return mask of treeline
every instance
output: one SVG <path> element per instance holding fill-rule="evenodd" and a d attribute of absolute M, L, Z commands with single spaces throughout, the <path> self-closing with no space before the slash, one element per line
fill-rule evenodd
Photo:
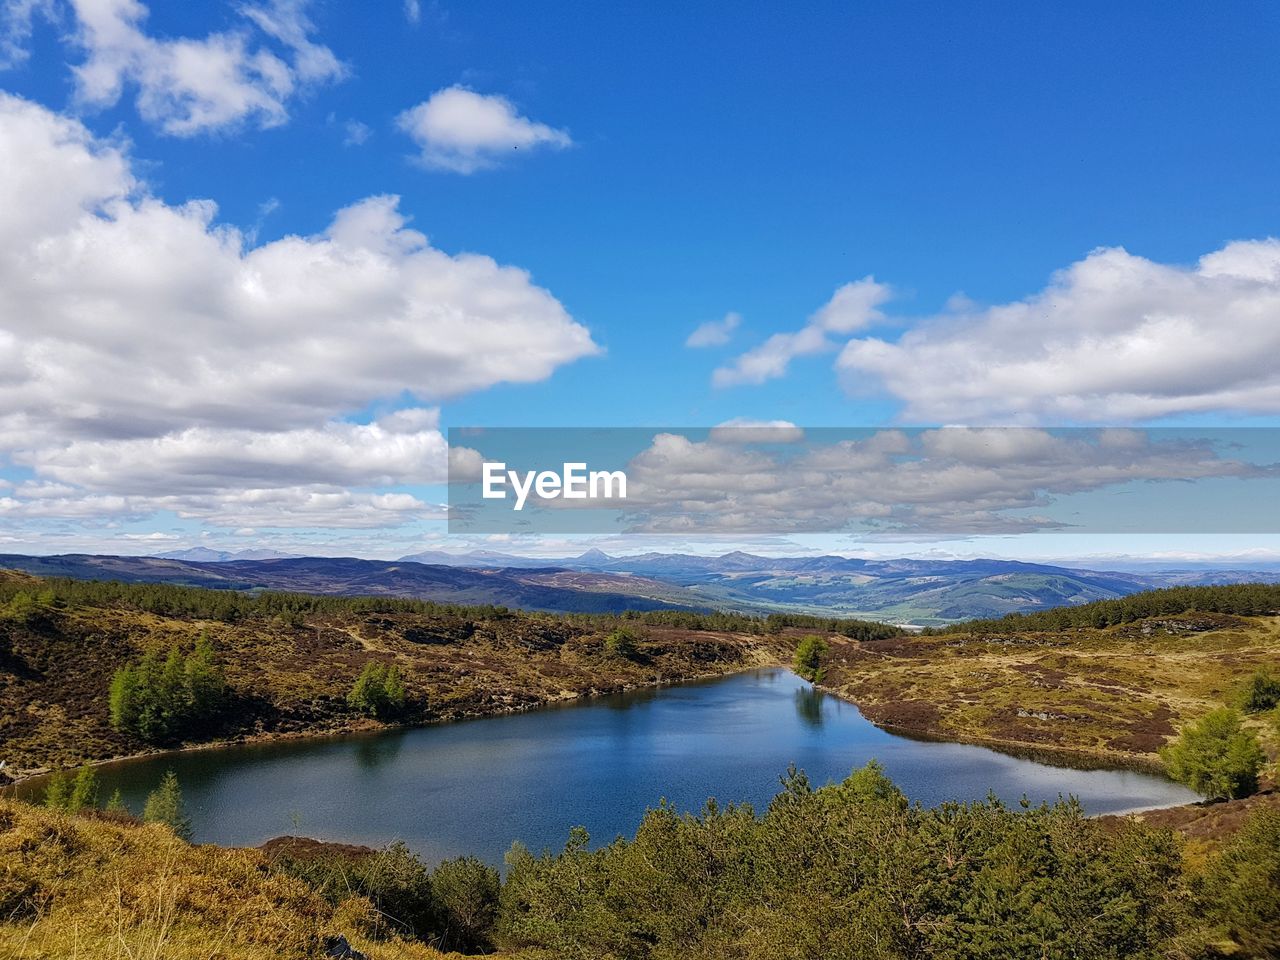
<path fill-rule="evenodd" d="M 515 615 L 504 606 L 458 606 L 411 599 L 384 597 L 356 597 L 276 591 L 247 591 L 186 586 L 168 583 L 135 583 L 64 578 L 39 579 L 37 586 L 18 580 L 0 580 L 0 612 L 11 616 L 67 607 L 114 606 L 165 616 L 233 622 L 254 618 L 278 618 L 287 620 L 303 616 L 378 613 L 410 613 L 430 615 L 464 615 L 489 619 Z"/>
<path fill-rule="evenodd" d="M 676 610 L 659 610 L 655 611 L 631 611 L 617 615 L 601 614 L 569 614 L 565 616 L 572 621 L 595 625 L 605 622 L 633 623 L 720 632 L 731 632 L 761 635 L 781 633 L 787 627 L 841 635 L 860 641 L 876 640 L 903 635 L 904 631 L 895 625 L 873 621 L 824 617 L 791 613 L 775 613 L 762 617 L 725 611 L 706 613 Z"/>
<path fill-rule="evenodd" d="M 49 578 L 36 581 L 0 578 L 0 618 L 27 620 L 49 611 L 71 607 L 123 607 L 162 616 L 234 622 L 252 619 L 274 619 L 299 626 L 307 617 L 398 613 L 477 621 L 510 619 L 516 617 L 568 622 L 608 631 L 629 623 L 713 632 L 733 632 L 760 635 L 776 633 L 790 627 L 841 634 L 857 640 L 873 640 L 902 634 L 896 626 L 868 621 L 789 614 L 773 614 L 763 617 L 731 612 L 702 612 L 683 610 L 631 611 L 619 614 L 570 613 L 562 614 L 516 611 L 503 606 L 446 604 L 414 599 L 373 596 L 344 596 L 274 591 L 248 591 L 167 584 Z"/>
<path fill-rule="evenodd" d="M 1230 585 L 1169 588 L 1138 593 L 1118 599 L 1098 601 L 1080 606 L 1059 607 L 1031 613 L 1015 613 L 996 619 L 978 619 L 924 631 L 928 634 L 949 633 L 979 633 L 1010 634 L 1029 631 L 1056 631 L 1075 628 L 1101 628 L 1158 616 L 1168 616 L 1196 612 L 1242 615 L 1270 615 L 1280 613 L 1280 584 L 1249 583 Z"/>
<path fill-rule="evenodd" d="M 912 805 L 874 762 L 842 782 L 817 789 L 793 770 L 762 817 L 746 807 L 708 805 L 700 815 L 681 814 L 665 804 L 648 812 L 635 835 L 592 851 L 586 831 L 575 829 L 562 852 L 534 854 L 517 844 L 507 855 L 507 879 L 475 860 L 450 861 L 431 872 L 400 846 L 368 859 L 282 860 L 277 866 L 337 900 L 353 891 L 369 896 L 392 929 L 449 949 L 497 949 L 584 960 L 705 960 L 728 957 L 757 960 L 948 958 L 952 960 L 1034 957 L 1050 960 L 1100 960 L 1274 956 L 1280 942 L 1280 812 L 1263 808 L 1252 815 L 1224 850 L 1191 868 L 1173 834 L 1131 821 L 1109 824 L 1087 817 L 1074 800 L 1041 807 L 1007 808 L 996 799 L 927 809 Z"/>

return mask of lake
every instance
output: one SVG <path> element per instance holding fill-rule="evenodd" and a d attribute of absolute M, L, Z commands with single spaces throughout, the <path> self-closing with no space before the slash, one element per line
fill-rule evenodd
<path fill-rule="evenodd" d="M 1196 794 L 1161 777 L 1139 772 L 1055 767 L 974 746 L 917 740 L 887 733 L 865 720 L 854 706 L 822 694 L 786 670 L 764 669 L 715 680 L 632 692 L 524 713 L 376 734 L 234 746 L 121 762 L 100 767 L 104 800 L 118 787 L 135 812 L 167 768 L 178 774 L 198 841 L 251 846 L 284 833 L 373 845 L 402 840 L 430 861 L 471 853 L 496 864 L 515 838 L 535 850 L 561 847 L 571 826 L 583 824 L 597 843 L 634 830 L 646 809 L 664 796 L 682 809 L 698 809 L 708 797 L 763 806 L 778 791 L 778 779 L 793 762 L 817 784 L 840 778 L 875 757 L 910 798 L 926 804 L 987 797 L 989 790 L 1011 804 L 1026 796 L 1035 803 L 1074 793 L 1092 814 L 1195 801 Z"/>

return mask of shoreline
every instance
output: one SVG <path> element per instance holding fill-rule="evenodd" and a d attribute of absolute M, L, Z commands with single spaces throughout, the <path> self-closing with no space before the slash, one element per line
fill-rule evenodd
<path fill-rule="evenodd" d="M 262 744 L 298 741 L 320 741 L 405 732 L 435 726 L 526 713 L 549 708 L 583 705 L 593 699 L 642 690 L 658 690 L 665 687 L 718 680 L 762 669 L 791 670 L 776 660 L 763 660 L 724 671 L 708 671 L 645 684 L 624 684 L 605 689 L 592 689 L 572 696 L 552 698 L 517 706 L 493 705 L 495 709 L 483 709 L 417 722 L 383 724 L 360 717 L 329 730 L 267 731 L 231 738 L 144 751 L 86 762 L 80 766 L 98 768 L 163 756 Z M 900 724 L 880 723 L 868 716 L 857 701 L 831 688 L 816 684 L 814 689 L 852 706 L 870 723 L 887 733 L 923 741 L 981 747 L 1014 757 L 1066 769 L 1129 771 L 1153 775 L 1167 775 L 1158 760 L 1141 756 L 1123 757 L 1075 748 L 1026 744 L 1016 741 L 960 735 L 952 736 Z M 0 796 L 18 797 L 20 788 L 56 773 L 50 767 L 21 771 L 0 785 Z M 1127 816 L 1151 811 L 1200 807 L 1201 802 L 1152 806 L 1097 816 Z"/>
<path fill-rule="evenodd" d="M 791 671 L 784 663 L 764 661 L 730 670 L 684 675 L 650 684 L 625 684 L 517 706 L 501 706 L 416 722 L 383 723 L 360 718 L 327 730 L 267 731 L 229 738 L 148 750 L 89 761 L 68 769 L 98 767 L 150 758 L 239 746 L 301 740 L 322 740 L 416 730 L 440 725 L 524 713 L 560 706 L 573 706 L 591 699 L 642 690 L 657 690 L 663 687 L 725 678 L 755 670 L 773 668 Z M 1015 757 L 1069 769 L 1098 769 L 1121 770 L 1160 775 L 1165 773 L 1163 766 L 1153 755 L 1122 755 L 1079 748 L 1027 743 L 1021 741 L 953 734 L 895 723 L 879 722 L 868 715 L 860 703 L 837 690 L 817 683 L 814 688 L 856 708 L 866 721 L 886 732 L 918 740 L 981 747 Z M 8 782 L 0 782 L 0 796 L 28 782 L 46 777 L 59 771 L 48 767 L 0 773 Z M 1081 763 L 1061 762 L 1075 759 Z"/>
<path fill-rule="evenodd" d="M 269 743 L 312 740 L 317 741 L 366 735 L 370 736 L 415 730 L 494 717 L 514 715 L 563 706 L 579 705 L 592 699 L 643 690 L 657 690 L 669 686 L 715 680 L 762 669 L 789 669 L 779 663 L 759 662 L 731 670 L 684 675 L 648 684 L 625 684 L 517 706 L 503 706 L 415 722 L 384 723 L 360 718 L 328 730 L 266 731 L 235 737 L 140 751 L 133 753 L 88 761 L 62 769 L 75 770 L 86 767 L 94 768 L 165 756 Z M 0 772 L 0 797 L 13 795 L 20 786 L 53 775 L 58 769 L 44 767 Z"/>

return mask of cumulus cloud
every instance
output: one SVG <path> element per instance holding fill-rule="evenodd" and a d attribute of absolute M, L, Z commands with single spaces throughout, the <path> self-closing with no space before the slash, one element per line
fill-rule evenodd
<path fill-rule="evenodd" d="M 1280 240 L 1233 242 L 1188 266 L 1164 265 L 1117 248 L 1100 249 L 1055 275 L 1045 290 L 1019 301 L 982 308 L 959 302 L 945 314 L 922 322 L 895 341 L 873 338 L 852 339 L 843 349 L 836 365 L 850 388 L 859 388 L 869 379 L 903 400 L 906 418 L 950 422 L 1121 422 L 1209 412 L 1280 413 L 1280 369 L 1273 360 L 1280 352 Z"/>
<path fill-rule="evenodd" d="M 560 149 L 572 146 L 568 132 L 522 117 L 510 101 L 500 95 L 482 95 L 462 86 L 456 85 L 436 92 L 427 100 L 403 112 L 398 119 L 398 126 L 421 147 L 420 161 L 428 168 L 466 174 L 496 166 L 513 151 L 542 147 Z"/>
<path fill-rule="evenodd" d="M 334 525 L 383 523 L 428 509 L 412 496 L 357 488 L 444 481 L 447 450 L 432 402 L 499 384 L 542 380 L 563 364 L 598 351 L 589 333 L 523 271 L 475 254 L 450 256 L 408 227 L 394 197 L 372 197 L 338 212 L 324 233 L 253 246 L 236 228 L 218 224 L 210 201 L 171 206 L 150 195 L 134 174 L 123 146 L 95 139 L 77 122 L 15 97 L 0 95 L 0 288 L 0 455 L 33 471 L 46 488 L 0 500 L 0 511 L 10 515 L 73 516 L 169 509 L 239 526 L 266 525 L 281 510 Z M 367 423 L 347 422 L 350 413 L 410 397 L 420 403 Z"/>
<path fill-rule="evenodd" d="M 85 54 L 84 61 L 72 67 L 78 103 L 88 107 L 108 107 L 117 103 L 129 88 L 136 92 L 136 107 L 143 118 L 170 135 L 188 136 L 254 122 L 264 127 L 280 125 L 288 118 L 287 101 L 314 86 L 343 78 L 349 72 L 328 47 L 312 39 L 315 28 L 307 13 L 311 0 L 267 0 L 237 5 L 245 26 L 199 38 L 156 38 L 145 31 L 149 8 L 137 0 L 7 0 L 0 19 L 6 37 L 0 57 L 11 62 L 21 59 L 35 15 L 72 21 L 69 37 Z"/>
<path fill-rule="evenodd" d="M 797 357 L 835 349 L 837 344 L 831 340 L 832 335 L 848 334 L 884 319 L 878 307 L 891 297 L 891 289 L 869 276 L 859 281 L 848 283 L 839 288 L 828 302 L 809 318 L 805 326 L 797 332 L 775 334 L 760 345 L 737 357 L 732 364 L 717 369 L 713 375 L 713 385 L 757 384 L 783 376 L 792 360 Z"/>
<path fill-rule="evenodd" d="M 741 324 L 741 316 L 735 312 L 730 312 L 720 321 L 708 321 L 698 326 L 688 337 L 685 342 L 686 347 L 695 348 L 718 346 L 728 343 L 731 338 L 733 331 Z"/>

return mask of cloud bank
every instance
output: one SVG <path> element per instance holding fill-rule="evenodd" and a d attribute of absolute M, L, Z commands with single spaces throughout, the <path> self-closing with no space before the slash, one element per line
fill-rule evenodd
<path fill-rule="evenodd" d="M 433 404 L 500 384 L 543 380 L 561 365 L 598 352 L 589 332 L 524 271 L 476 254 L 449 255 L 408 226 L 395 197 L 370 197 L 338 212 L 323 233 L 253 246 L 242 231 L 218 223 L 211 201 L 171 205 L 148 193 L 121 144 L 97 140 L 78 122 L 16 97 L 0 96 L 0 290 L 0 456 L 32 472 L 37 480 L 0 499 L 0 513 L 10 516 L 138 515 L 165 508 L 243 527 L 304 516 L 308 525 L 366 525 L 426 508 L 411 495 L 366 488 L 443 481 L 447 456 Z M 409 408 L 361 423 L 351 416 L 380 406 Z"/>
<path fill-rule="evenodd" d="M 1175 415 L 1226 411 L 1257 414 L 1280 413 L 1280 367 L 1273 360 L 1280 352 L 1280 240 L 1232 242 L 1188 267 L 1160 264 L 1117 248 L 1100 249 L 1055 275 L 1045 290 L 1021 301 L 982 308 L 960 308 L 917 325 L 894 342 L 872 338 L 851 340 L 842 350 L 836 366 L 851 387 L 870 377 L 903 402 L 905 419 L 942 422 L 1137 421 Z"/>

